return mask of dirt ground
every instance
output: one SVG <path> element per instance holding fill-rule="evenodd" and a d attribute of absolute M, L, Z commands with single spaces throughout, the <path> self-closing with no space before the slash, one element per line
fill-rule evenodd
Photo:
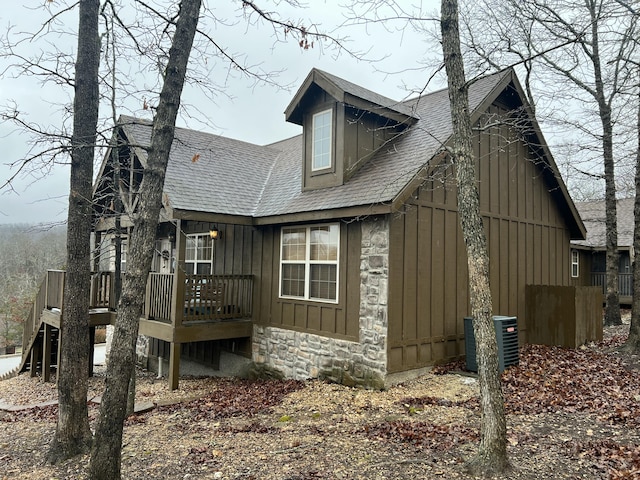
<path fill-rule="evenodd" d="M 137 400 L 160 404 L 157 408 L 127 419 L 122 458 L 123 479 L 234 479 L 253 480 L 473 478 L 465 473 L 464 464 L 474 455 L 479 439 L 478 383 L 473 375 L 455 371 L 447 374 L 431 373 L 384 391 L 368 391 L 315 381 L 303 382 L 246 381 L 223 379 L 182 379 L 179 392 L 168 392 L 165 381 L 157 381 L 147 373 L 139 371 Z M 614 349 L 629 326 L 607 329 L 605 342 L 576 351 L 524 349 L 520 367 L 508 370 L 504 377 L 508 417 L 508 452 L 513 468 L 503 479 L 557 479 L 640 478 L 640 434 L 635 410 L 640 411 L 640 391 L 636 389 L 637 357 L 621 356 Z M 0 479 L 50 480 L 55 479 L 85 479 L 88 455 L 54 466 L 44 464 L 44 455 L 55 428 L 56 405 L 13 412 L 0 412 Z M 43 402 L 57 398 L 55 386 L 23 375 L 0 383 L 0 397 L 5 403 L 24 404 Z M 566 364 L 566 369 L 540 377 L 535 369 L 550 358 L 556 364 Z M 105 374 L 99 371 L 91 381 L 91 395 L 100 394 Z M 93 422 L 99 408 L 90 402 L 90 414 Z M 618 365 L 623 370 L 611 370 L 610 365 Z"/>

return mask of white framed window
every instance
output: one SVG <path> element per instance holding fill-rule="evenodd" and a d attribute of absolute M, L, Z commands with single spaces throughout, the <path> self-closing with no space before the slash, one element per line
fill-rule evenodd
<path fill-rule="evenodd" d="M 574 279 L 575 278 L 579 277 L 579 254 L 578 250 L 572 248 L 571 253 L 571 275 Z"/>
<path fill-rule="evenodd" d="M 103 238 L 99 246 L 99 271 L 115 271 L 115 263 L 116 253 L 115 236 L 109 235 Z M 123 236 L 121 239 L 121 265 L 120 263 L 121 272 L 126 272 L 126 265 L 128 245 L 127 244 L 127 238 Z"/>
<path fill-rule="evenodd" d="M 330 109 L 314 114 L 312 118 L 312 171 L 320 170 L 332 167 L 332 110 Z"/>
<path fill-rule="evenodd" d="M 196 274 L 209 275 L 212 271 L 213 249 L 213 241 L 208 233 L 203 234 L 191 234 L 186 236 L 185 267 L 187 274 Z"/>
<path fill-rule="evenodd" d="M 325 225 L 290 227 L 282 227 L 281 244 L 280 296 L 286 298 L 298 298 L 306 300 L 332 302 L 336 303 L 338 299 L 338 281 L 340 230 L 338 223 Z"/>

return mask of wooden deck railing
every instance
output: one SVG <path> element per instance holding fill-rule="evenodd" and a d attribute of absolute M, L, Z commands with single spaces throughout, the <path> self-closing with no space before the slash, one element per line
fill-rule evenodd
<path fill-rule="evenodd" d="M 252 313 L 253 279 L 252 275 L 185 275 L 184 305 L 175 309 L 179 323 L 199 321 L 215 321 L 236 318 L 250 318 Z M 172 319 L 173 303 L 173 288 L 174 276 L 170 274 L 150 273 L 147 284 L 145 303 L 143 313 L 144 318 L 170 323 Z M 108 308 L 115 311 L 113 272 L 99 272 L 92 275 L 92 285 L 91 308 Z"/>
<path fill-rule="evenodd" d="M 90 307 L 91 309 L 100 308 L 106 308 L 112 311 L 114 311 L 116 307 L 116 297 L 114 293 L 115 289 L 115 272 L 98 272 L 91 275 L 91 294 Z"/>
<path fill-rule="evenodd" d="M 40 320 L 42 312 L 45 308 L 49 309 L 54 308 L 62 309 L 62 298 L 64 287 L 65 272 L 58 270 L 49 270 L 46 274 L 40 286 L 34 302 L 31 307 L 29 314 L 25 321 L 23 328 L 23 336 L 22 340 L 23 352 L 27 350 L 32 339 L 36 335 L 40 325 Z"/>
<path fill-rule="evenodd" d="M 56 308 L 61 309 L 63 302 L 63 294 L 65 278 L 65 271 L 59 270 L 50 270 L 47 272 L 46 289 L 46 309 Z"/>
<path fill-rule="evenodd" d="M 150 273 L 147 284 L 147 293 L 143 315 L 146 318 L 154 319 L 164 321 L 171 321 L 173 282 L 173 275 L 169 274 Z"/>
<path fill-rule="evenodd" d="M 253 279 L 251 275 L 186 275 L 184 303 L 184 311 L 183 322 L 207 320 L 218 320 L 234 318 L 247 318 L 251 316 L 252 311 L 252 293 Z"/>
<path fill-rule="evenodd" d="M 618 287 L 620 296 L 633 296 L 633 275 L 630 273 L 618 273 Z M 601 286 L 604 295 L 606 296 L 606 273 L 602 272 L 591 272 L 591 282 L 592 286 Z"/>

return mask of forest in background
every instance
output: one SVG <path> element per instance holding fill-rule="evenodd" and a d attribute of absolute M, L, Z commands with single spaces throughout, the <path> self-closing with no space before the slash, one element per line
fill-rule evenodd
<path fill-rule="evenodd" d="M 66 225 L 0 224 L 0 354 L 5 353 L 8 347 L 21 345 L 23 321 L 28 314 L 35 296 L 47 270 L 64 268 L 66 256 Z"/>

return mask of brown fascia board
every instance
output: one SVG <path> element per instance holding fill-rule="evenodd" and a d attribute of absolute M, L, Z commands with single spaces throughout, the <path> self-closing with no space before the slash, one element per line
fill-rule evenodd
<path fill-rule="evenodd" d="M 165 207 L 165 211 L 164 213 L 167 220 L 187 220 L 214 223 L 222 223 L 244 225 L 254 225 L 255 221 L 252 217 L 237 215 L 233 215 L 190 210 L 178 209 L 173 209 L 169 207 Z"/>
<path fill-rule="evenodd" d="M 347 218 L 363 217 L 390 213 L 392 208 L 391 204 L 375 204 L 332 209 L 300 212 L 260 217 L 237 216 L 225 214 L 211 213 L 187 210 L 165 208 L 165 216 L 166 220 L 184 220 L 199 221 L 213 223 L 224 223 L 253 226 L 276 225 L 290 223 L 309 222 Z"/>
<path fill-rule="evenodd" d="M 375 204 L 324 210 L 302 212 L 296 213 L 260 217 L 254 218 L 255 226 L 276 225 L 294 223 L 333 220 L 344 218 L 365 218 L 371 216 L 388 214 L 392 212 L 392 205 L 390 204 Z"/>
<path fill-rule="evenodd" d="M 307 91 L 314 81 L 316 70 L 313 68 L 299 88 L 289 104 L 284 111 L 285 115 L 285 120 L 298 125 L 302 125 L 302 116 L 299 112 L 300 104 Z"/>
<path fill-rule="evenodd" d="M 345 92 L 343 100 L 343 103 L 364 111 L 392 120 L 399 124 L 410 126 L 416 123 L 418 118 L 405 115 L 385 106 L 371 103 L 371 102 Z"/>

